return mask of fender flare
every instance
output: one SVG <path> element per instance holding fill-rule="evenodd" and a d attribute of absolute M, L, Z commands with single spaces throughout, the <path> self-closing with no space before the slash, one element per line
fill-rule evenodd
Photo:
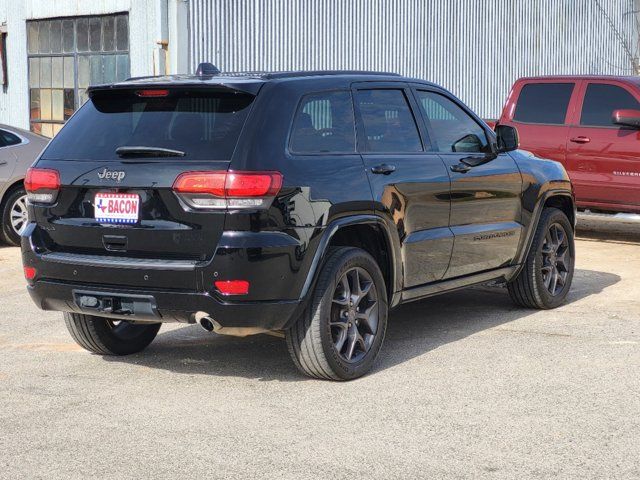
<path fill-rule="evenodd" d="M 311 289 L 317 278 L 321 266 L 326 256 L 331 240 L 340 229 L 350 226 L 357 225 L 375 225 L 381 228 L 389 251 L 391 267 L 390 272 L 390 290 L 392 298 L 389 298 L 389 306 L 395 306 L 399 301 L 403 269 L 402 269 L 400 245 L 398 236 L 391 233 L 396 231 L 383 217 L 373 214 L 359 214 L 340 218 L 332 221 L 328 224 L 323 233 L 315 253 L 299 298 L 301 302 L 306 300 Z"/>
<path fill-rule="evenodd" d="M 539 223 L 545 203 L 551 198 L 561 196 L 566 197 L 570 200 L 574 213 L 574 229 L 575 231 L 576 215 L 576 205 L 574 195 L 571 190 L 557 189 L 549 190 L 539 197 L 531 217 L 530 225 L 526 233 L 525 240 L 522 245 L 521 249 L 516 262 L 514 263 L 519 267 L 514 270 L 513 274 L 507 281 L 517 277 L 524 265 L 525 260 L 529 253 L 533 243 L 533 239 Z"/>

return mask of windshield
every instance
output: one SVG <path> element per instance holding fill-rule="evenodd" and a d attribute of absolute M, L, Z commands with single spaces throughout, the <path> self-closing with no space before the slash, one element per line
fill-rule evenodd
<path fill-rule="evenodd" d="M 254 96 L 234 91 L 164 90 L 167 96 L 151 97 L 140 97 L 142 91 L 108 92 L 95 92 L 90 100 L 76 113 L 50 143 L 41 158 L 59 160 L 120 160 L 117 150 L 123 147 L 143 147 L 147 149 L 144 156 L 161 159 L 171 157 L 163 153 L 163 148 L 182 153 L 181 160 L 229 160 L 234 150 Z"/>

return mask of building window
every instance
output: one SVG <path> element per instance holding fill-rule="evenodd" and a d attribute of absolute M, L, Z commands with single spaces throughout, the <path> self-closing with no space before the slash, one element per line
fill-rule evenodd
<path fill-rule="evenodd" d="M 130 76 L 128 13 L 115 15 L 65 18 L 31 21 L 27 21 L 30 117 L 30 126 L 32 131 L 50 137 L 56 134 L 74 111 L 87 100 L 86 90 L 89 85 L 114 82 L 123 80 Z"/>

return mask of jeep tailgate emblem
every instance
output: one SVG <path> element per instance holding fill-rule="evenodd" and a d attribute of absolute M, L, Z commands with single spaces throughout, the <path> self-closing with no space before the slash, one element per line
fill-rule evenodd
<path fill-rule="evenodd" d="M 111 179 L 116 180 L 117 183 L 119 183 L 125 178 L 126 174 L 126 172 L 122 171 L 110 171 L 105 168 L 100 172 L 98 173 L 98 177 L 101 179 Z"/>

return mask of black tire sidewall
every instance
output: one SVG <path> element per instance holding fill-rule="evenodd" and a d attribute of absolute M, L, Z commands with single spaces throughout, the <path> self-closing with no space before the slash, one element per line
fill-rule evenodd
<path fill-rule="evenodd" d="M 575 249 L 574 230 L 565 214 L 560 210 L 552 208 L 544 212 L 536 236 L 536 249 L 533 253 L 533 270 L 535 277 L 534 279 L 538 295 L 544 308 L 552 309 L 557 307 L 563 303 L 570 290 L 575 268 Z M 552 296 L 545 286 L 542 273 L 543 257 L 542 250 L 544 243 L 544 238 L 550 226 L 556 223 L 560 224 L 568 237 L 568 243 L 570 259 L 567 280 L 562 291 L 558 295 Z"/>
<path fill-rule="evenodd" d="M 20 244 L 20 237 L 13 229 L 10 223 L 10 215 L 11 209 L 16 200 L 21 197 L 26 195 L 26 191 L 21 186 L 10 191 L 5 198 L 2 206 L 0 232 L 0 239 L 6 243 L 16 246 Z"/>
<path fill-rule="evenodd" d="M 322 347 L 327 361 L 332 370 L 342 379 L 347 380 L 362 376 L 371 369 L 380 351 L 385 336 L 388 317 L 388 306 L 385 282 L 379 267 L 373 258 L 365 251 L 354 248 L 348 251 L 332 271 L 323 271 L 321 275 L 330 277 L 329 281 L 318 306 L 320 313 L 319 317 L 321 322 L 320 331 Z M 338 282 L 344 273 L 354 267 L 360 267 L 367 271 L 373 280 L 376 290 L 378 301 L 379 314 L 378 331 L 374 341 L 364 358 L 357 362 L 347 362 L 341 358 L 334 346 L 331 331 L 330 322 L 333 296 Z"/>
<path fill-rule="evenodd" d="M 65 313 L 66 319 L 75 325 L 75 332 L 69 332 L 73 335 L 80 335 L 83 342 L 87 344 L 82 346 L 89 349 L 95 353 L 110 355 L 128 355 L 142 351 L 154 340 L 161 326 L 161 323 L 140 323 L 136 324 L 128 322 L 117 326 L 116 329 L 112 328 L 107 318 L 95 316 L 70 313 Z M 121 335 L 116 333 L 119 326 Z"/>

